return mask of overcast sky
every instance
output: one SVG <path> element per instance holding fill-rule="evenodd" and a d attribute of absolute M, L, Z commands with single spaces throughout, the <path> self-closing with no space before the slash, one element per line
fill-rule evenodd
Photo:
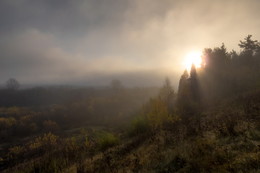
<path fill-rule="evenodd" d="M 23 84 L 55 84 L 59 83 L 66 84 L 104 84 L 116 77 L 127 84 L 138 85 L 148 84 L 150 85 L 162 83 L 161 79 L 167 76 L 175 82 L 184 69 L 183 63 L 185 55 L 194 50 L 202 50 L 206 47 L 219 47 L 223 41 L 229 50 L 235 49 L 239 51 L 237 44 L 248 34 L 252 34 L 254 39 L 260 39 L 259 0 L 0 0 L 0 83 L 4 83 L 8 78 L 13 77 Z"/>

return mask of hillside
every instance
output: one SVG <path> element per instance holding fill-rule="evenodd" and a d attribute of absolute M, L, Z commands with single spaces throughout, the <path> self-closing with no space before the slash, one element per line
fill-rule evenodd
<path fill-rule="evenodd" d="M 133 128 L 139 133 L 131 135 L 132 129 L 119 134 L 117 139 L 111 135 L 104 135 L 101 142 L 97 140 L 95 144 L 88 143 L 88 149 L 84 149 L 76 142 L 76 138 L 68 143 L 64 143 L 62 147 L 56 147 L 57 143 L 53 142 L 53 146 L 49 145 L 51 152 L 31 161 L 27 161 L 3 172 L 32 172 L 30 171 L 44 172 L 55 171 L 68 173 L 75 172 L 163 172 L 250 172 L 255 173 L 259 171 L 260 167 L 260 153 L 259 149 L 260 145 L 260 90 L 257 90 L 224 100 L 218 105 L 202 112 L 201 117 L 194 117 L 187 121 L 179 119 L 164 122 L 162 126 L 156 128 L 140 123 Z M 78 135 L 77 137 L 91 136 L 91 133 Z M 70 153 L 71 156 L 66 159 L 62 156 Z"/>
<path fill-rule="evenodd" d="M 202 113 L 204 115 L 198 119 L 192 119 L 189 125 L 185 124 L 180 120 L 172 124 L 165 124 L 162 128 L 154 130 L 153 133 L 149 133 L 143 134 L 135 138 L 131 139 L 131 141 L 110 149 L 101 154 L 95 156 L 84 161 L 78 168 L 83 172 L 240 172 L 258 172 L 260 168 L 260 91 L 254 91 L 223 102 L 220 106 Z"/>

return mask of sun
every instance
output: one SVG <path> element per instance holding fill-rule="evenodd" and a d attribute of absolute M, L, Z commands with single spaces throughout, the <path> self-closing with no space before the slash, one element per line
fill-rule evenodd
<path fill-rule="evenodd" d="M 201 55 L 202 57 L 202 53 L 198 51 L 191 51 L 193 52 L 189 52 L 185 57 L 185 59 L 184 64 L 186 69 L 189 70 L 190 70 L 190 69 L 192 65 L 193 64 L 194 64 L 196 68 L 200 68 L 201 66 L 202 60 Z"/>

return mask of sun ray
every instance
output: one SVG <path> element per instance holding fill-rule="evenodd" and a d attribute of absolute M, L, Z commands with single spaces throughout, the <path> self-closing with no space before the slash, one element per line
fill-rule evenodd
<path fill-rule="evenodd" d="M 200 68 L 201 67 L 202 59 L 201 57 L 202 53 L 198 51 L 195 51 L 188 53 L 185 58 L 184 64 L 186 69 L 189 70 L 190 70 L 190 69 L 192 65 L 193 64 L 194 64 L 196 68 Z"/>

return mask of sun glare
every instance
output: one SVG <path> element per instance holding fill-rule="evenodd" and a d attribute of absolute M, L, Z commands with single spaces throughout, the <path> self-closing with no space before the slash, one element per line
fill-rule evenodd
<path fill-rule="evenodd" d="M 201 67 L 202 59 L 201 57 L 202 53 L 198 51 L 193 51 L 195 52 L 191 52 L 186 55 L 184 63 L 186 69 L 189 70 L 190 70 L 190 69 L 192 65 L 193 64 L 194 64 L 196 68 L 200 68 Z"/>

